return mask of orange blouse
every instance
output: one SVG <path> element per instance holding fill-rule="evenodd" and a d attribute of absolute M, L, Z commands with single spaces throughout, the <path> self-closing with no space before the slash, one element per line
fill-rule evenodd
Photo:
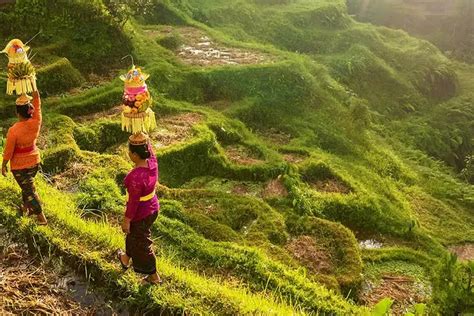
<path fill-rule="evenodd" d="M 31 168 L 40 163 L 40 152 L 36 147 L 36 143 L 40 130 L 42 121 L 41 106 L 41 101 L 38 93 L 34 93 L 34 97 L 32 103 L 34 107 L 34 112 L 32 118 L 22 121 L 16 123 L 8 129 L 6 144 L 3 155 L 3 161 L 10 161 L 10 166 L 11 170 L 18 170 Z"/>

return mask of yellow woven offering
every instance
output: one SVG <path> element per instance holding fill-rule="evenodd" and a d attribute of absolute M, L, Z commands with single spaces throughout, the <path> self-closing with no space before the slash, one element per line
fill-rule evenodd
<path fill-rule="evenodd" d="M 123 100 L 124 109 L 122 115 L 122 130 L 136 134 L 136 133 L 145 132 L 147 133 L 156 128 L 156 121 L 154 112 L 151 109 L 152 103 L 152 99 L 147 87 L 146 81 L 149 77 L 149 75 L 142 72 L 140 68 L 132 67 L 127 74 L 120 77 L 124 82 L 124 92 L 122 102 Z"/>
<path fill-rule="evenodd" d="M 154 112 L 149 108 L 145 112 L 135 113 L 130 113 L 132 112 L 127 113 L 123 112 L 122 115 L 122 130 L 135 134 L 142 132 L 147 132 L 151 131 L 157 127 L 155 116 Z"/>
<path fill-rule="evenodd" d="M 37 90 L 36 83 L 36 75 L 35 70 L 28 58 L 27 52 L 31 49 L 18 39 L 12 39 L 1 52 L 7 54 L 9 61 L 8 67 L 7 94 L 12 95 L 15 90 L 17 95 L 21 95 L 32 92 Z"/>

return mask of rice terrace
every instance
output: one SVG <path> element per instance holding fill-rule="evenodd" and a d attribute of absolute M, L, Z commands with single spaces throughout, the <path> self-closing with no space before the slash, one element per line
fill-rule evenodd
<path fill-rule="evenodd" d="M 9 0 L 0 2 L 0 151 L 3 160 L 0 181 L 0 315 L 363 315 L 474 315 L 474 0 Z"/>

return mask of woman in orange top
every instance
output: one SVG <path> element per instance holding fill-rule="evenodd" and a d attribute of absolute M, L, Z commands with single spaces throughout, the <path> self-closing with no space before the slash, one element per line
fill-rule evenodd
<path fill-rule="evenodd" d="M 42 121 L 41 106 L 41 102 L 39 92 L 35 91 L 33 94 L 33 100 L 30 104 L 31 97 L 24 95 L 17 99 L 17 105 L 16 110 L 19 121 L 8 130 L 6 144 L 3 155 L 2 171 L 2 175 L 6 176 L 8 171 L 7 166 L 9 162 L 11 170 L 22 191 L 23 206 L 22 211 L 27 212 L 31 215 L 36 215 L 39 224 L 46 225 L 47 221 L 44 215 L 40 201 L 34 185 L 34 179 L 38 171 L 40 160 L 40 154 L 36 145 L 36 141 L 39 135 Z"/>

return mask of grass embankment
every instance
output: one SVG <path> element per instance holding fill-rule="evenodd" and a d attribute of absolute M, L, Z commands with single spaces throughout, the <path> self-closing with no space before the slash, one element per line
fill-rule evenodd
<path fill-rule="evenodd" d="M 397 31 L 356 23 L 347 14 L 343 1 L 274 1 L 233 3 L 189 0 L 174 4 L 161 4 L 144 19 L 124 25 L 137 61 L 152 75 L 148 83 L 156 101 L 155 109 L 161 128 L 154 137 L 160 162 L 163 202 L 163 215 L 153 228 L 164 255 L 158 267 L 170 282 L 158 289 L 142 289 L 132 274 L 119 275 L 110 253 L 124 242 L 115 222 L 123 207 L 121 182 L 130 165 L 124 158 L 126 134 L 121 131 L 114 107 L 119 104 L 122 90 L 119 80 L 105 80 L 95 88 L 81 82 L 92 79 L 88 69 L 99 63 L 105 67 L 104 50 L 123 41 L 110 42 L 108 30 L 111 23 L 106 14 L 93 22 L 100 25 L 95 42 L 108 41 L 85 62 L 70 47 L 81 47 L 80 37 L 63 46 L 71 34 L 61 32 L 60 51 L 45 38 L 38 39 L 43 46 L 43 77 L 50 73 L 51 96 L 44 99 L 45 123 L 40 146 L 43 150 L 43 168 L 51 184 L 40 181 L 47 212 L 52 219 L 50 228 L 35 228 L 27 220 L 14 221 L 15 187 L 11 180 L 0 180 L 6 204 L 1 216 L 13 226 L 19 224 L 24 234 L 33 234 L 63 253 L 91 266 L 98 280 L 101 273 L 109 289 L 130 297 L 129 306 L 145 305 L 147 309 L 212 313 L 266 313 L 317 312 L 343 314 L 358 308 L 335 292 L 354 293 L 360 289 L 361 271 L 370 277 L 379 276 L 404 260 L 403 272 L 425 272 L 424 279 L 434 281 L 433 311 L 451 298 L 435 278 L 447 245 L 474 240 L 472 213 L 474 190 L 427 154 L 456 165 L 469 150 L 469 119 L 460 104 L 466 94 L 469 75 L 455 68 L 434 46 Z M 164 28 L 195 27 L 223 45 L 272 56 L 257 64 L 202 67 L 186 64 L 165 40 L 149 35 Z M 258 195 L 234 196 L 246 182 L 256 186 L 277 183 L 281 194 L 273 197 Z M 360 250 L 356 239 L 383 239 L 384 247 L 378 250 Z M 103 223 L 83 219 L 92 213 L 111 220 Z M 459 73 L 460 97 L 444 102 L 456 93 L 455 69 Z M 447 132 L 445 112 L 457 127 L 455 133 Z M 11 117 L 6 100 L 0 99 L 2 117 Z M 189 189 L 205 178 L 210 179 L 205 189 Z M 64 75 L 74 85 L 55 87 Z M 85 23 L 73 15 L 71 25 Z M 328 267 L 314 267 L 323 258 Z M 320 258 L 307 256 L 315 248 Z M 429 132 L 441 126 L 439 135 Z M 70 62 L 54 55 L 68 56 Z M 81 87 L 67 94 L 68 88 Z M 55 8 L 45 8 L 52 15 Z"/>
<path fill-rule="evenodd" d="M 99 223 L 83 220 L 77 211 L 70 207 L 75 204 L 71 198 L 39 181 L 39 192 L 43 197 L 45 211 L 49 216 L 51 224 L 47 227 L 37 227 L 29 219 L 16 219 L 16 196 L 11 192 L 18 192 L 13 179 L 0 179 L 2 196 L 2 220 L 12 228 L 17 226 L 23 234 L 36 238 L 36 242 L 45 249 L 56 250 L 67 258 L 79 260 L 78 266 L 88 267 L 88 273 L 110 289 L 130 296 L 127 301 L 134 307 L 139 307 L 144 310 L 158 310 L 163 309 L 175 312 L 204 312 L 233 314 L 238 313 L 255 313 L 292 314 L 295 310 L 306 309 L 297 303 L 293 307 L 275 302 L 281 298 L 249 293 L 247 289 L 230 285 L 223 280 L 214 280 L 210 278 L 204 278 L 186 269 L 177 267 L 169 258 L 159 258 L 157 267 L 166 281 L 162 287 L 144 288 L 138 286 L 138 278 L 132 274 L 121 274 L 113 260 L 113 250 L 123 246 L 123 236 L 117 227 L 112 227 L 105 223 Z M 317 303 L 313 311 L 344 313 L 356 309 L 322 287 L 315 285 L 313 295 L 304 305 Z M 157 225 L 159 230 L 174 225 L 172 236 L 178 236 L 179 226 L 175 221 L 162 217 Z M 200 239 L 188 238 L 188 242 L 193 239 L 196 243 Z M 269 277 L 268 283 L 272 283 Z"/>

